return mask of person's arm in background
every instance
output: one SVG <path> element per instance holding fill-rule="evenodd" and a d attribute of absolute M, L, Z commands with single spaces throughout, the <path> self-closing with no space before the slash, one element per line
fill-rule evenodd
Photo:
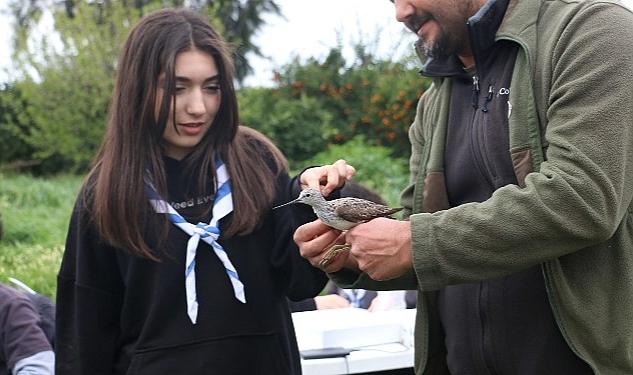
<path fill-rule="evenodd" d="M 39 315 L 32 303 L 25 295 L 6 286 L 0 284 L 0 342 L 7 367 L 13 375 L 49 375 L 54 374 L 54 367 L 55 357 L 50 344 L 45 334 L 39 325 Z"/>
<path fill-rule="evenodd" d="M 378 291 L 376 297 L 372 300 L 370 305 L 367 311 L 374 312 L 378 311 L 395 310 L 403 310 L 407 308 L 405 297 L 405 290 L 391 290 L 389 291 Z"/>
<path fill-rule="evenodd" d="M 56 372 L 54 371 L 55 361 L 55 356 L 52 350 L 47 350 L 22 359 L 17 362 L 16 363 L 12 370 L 12 375 L 52 375 Z"/>
<path fill-rule="evenodd" d="M 291 312 L 298 312 L 319 310 L 330 309 L 345 308 L 350 306 L 349 301 L 342 297 L 336 294 L 328 294 L 326 295 L 320 295 L 313 298 L 309 298 L 297 301 L 288 300 Z"/>

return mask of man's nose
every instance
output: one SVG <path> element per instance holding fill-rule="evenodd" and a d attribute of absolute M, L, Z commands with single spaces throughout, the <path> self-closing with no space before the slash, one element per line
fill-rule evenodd
<path fill-rule="evenodd" d="M 408 0 L 395 0 L 394 2 L 396 21 L 404 23 L 414 12 L 414 7 L 410 4 Z"/>

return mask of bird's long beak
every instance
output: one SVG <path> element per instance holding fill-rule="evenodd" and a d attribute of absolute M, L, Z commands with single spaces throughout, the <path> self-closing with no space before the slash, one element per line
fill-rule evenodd
<path fill-rule="evenodd" d="M 274 209 L 272 210 L 279 208 L 292 204 L 297 203 L 299 202 L 299 198 L 296 199 L 291 201 L 277 206 L 272 208 Z"/>

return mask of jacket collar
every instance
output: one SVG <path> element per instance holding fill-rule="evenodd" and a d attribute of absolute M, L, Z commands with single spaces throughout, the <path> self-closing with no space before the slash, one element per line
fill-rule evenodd
<path fill-rule="evenodd" d="M 471 46 L 476 62 L 478 62 L 478 57 L 485 53 L 491 48 L 495 41 L 495 35 L 504 18 L 504 16 L 510 0 L 488 0 L 476 14 L 469 18 L 467 22 Z M 423 64 L 420 74 L 431 77 L 441 77 L 454 76 L 463 74 L 463 67 L 458 57 L 454 54 L 447 57 L 437 58 L 432 58 L 426 57 L 422 51 L 419 40 L 415 45 L 417 53 Z"/>

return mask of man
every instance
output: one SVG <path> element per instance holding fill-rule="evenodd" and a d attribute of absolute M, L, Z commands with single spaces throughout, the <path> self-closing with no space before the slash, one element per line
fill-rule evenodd
<path fill-rule="evenodd" d="M 52 311 L 52 305 L 46 297 L 38 294 L 29 295 L 0 283 L 0 375 L 54 375 L 54 368 L 55 358 L 52 346 L 53 336 L 51 317 Z"/>
<path fill-rule="evenodd" d="M 378 218 L 340 235 L 317 221 L 300 227 L 294 235 L 303 255 L 316 265 L 331 244 L 347 242 L 353 246 L 350 253 L 341 255 L 325 268 L 341 286 L 382 289 L 418 288 L 418 314 L 416 324 L 416 373 L 421 374 L 633 374 L 633 66 L 633 14 L 614 0 L 395 0 L 396 18 L 419 36 L 418 49 L 424 64 L 421 72 L 435 81 L 418 102 L 417 116 L 411 128 L 411 184 L 401 195 L 408 222 Z"/>

